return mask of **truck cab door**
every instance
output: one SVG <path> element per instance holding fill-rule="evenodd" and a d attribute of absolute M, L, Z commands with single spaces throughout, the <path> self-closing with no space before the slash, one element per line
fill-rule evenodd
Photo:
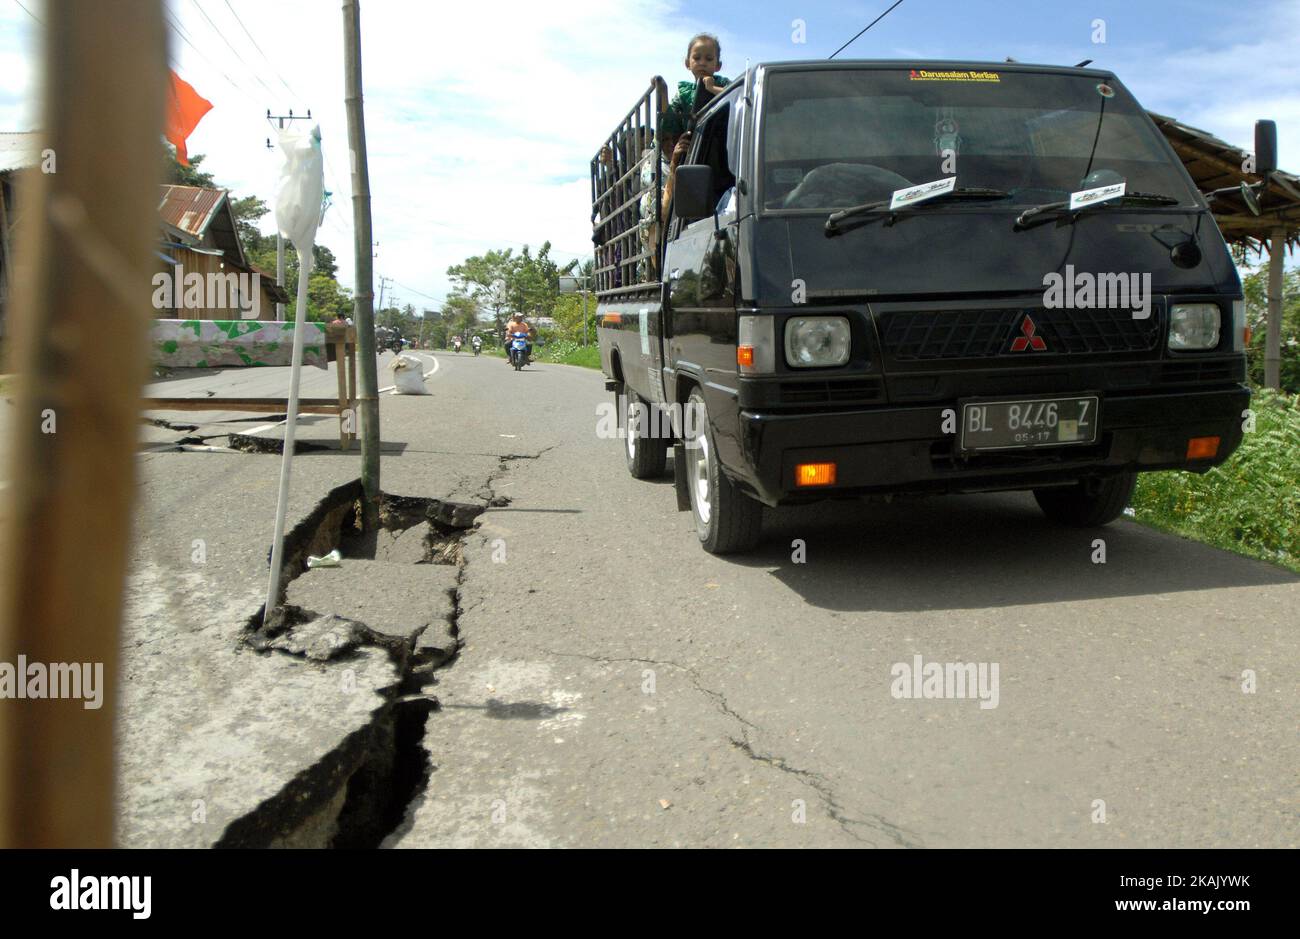
<path fill-rule="evenodd" d="M 674 217 L 669 229 L 670 240 L 665 253 L 665 363 L 670 370 L 691 372 L 703 383 L 731 383 L 725 376 L 735 376 L 735 303 L 737 288 L 738 191 L 733 167 L 738 167 L 732 124 L 736 94 L 714 106 L 697 128 L 685 164 L 710 166 L 714 183 L 710 201 L 715 213 L 690 222 Z"/>

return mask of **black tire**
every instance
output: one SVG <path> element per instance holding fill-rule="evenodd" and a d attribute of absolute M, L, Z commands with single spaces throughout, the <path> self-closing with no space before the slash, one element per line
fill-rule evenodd
<path fill-rule="evenodd" d="M 698 389 L 693 389 L 686 407 L 699 417 L 685 421 L 687 430 L 694 432 L 694 437 L 686 440 L 685 452 L 687 460 L 692 514 L 695 521 L 697 534 L 706 552 L 718 555 L 749 552 L 758 544 L 761 535 L 762 505 L 739 490 L 725 475 L 716 456 L 717 452 L 703 397 Z"/>
<path fill-rule="evenodd" d="M 1130 472 L 1089 482 L 1082 482 L 1072 487 L 1035 489 L 1034 496 L 1040 507 L 1049 519 L 1068 526 L 1085 528 L 1103 526 L 1120 517 L 1131 498 L 1136 482 L 1136 473 Z"/>
<path fill-rule="evenodd" d="M 669 440 L 661 437 L 644 437 L 639 434 L 640 423 L 634 414 L 637 406 L 646 409 L 645 423 L 652 424 L 647 404 L 630 391 L 622 396 L 621 430 L 623 434 L 625 462 L 632 477 L 638 479 L 660 478 L 665 472 Z"/>

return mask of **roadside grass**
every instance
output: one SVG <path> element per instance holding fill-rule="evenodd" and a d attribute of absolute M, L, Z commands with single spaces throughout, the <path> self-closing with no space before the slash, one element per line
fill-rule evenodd
<path fill-rule="evenodd" d="M 598 370 L 601 366 L 599 346 L 594 342 L 586 346 L 571 340 L 552 341 L 542 348 L 537 357 L 539 361 L 579 366 Z"/>
<path fill-rule="evenodd" d="M 1257 423 L 1253 432 L 1246 433 L 1241 446 L 1225 464 L 1204 474 L 1173 471 L 1141 474 L 1131 504 L 1136 521 L 1226 550 L 1275 563 L 1300 573 L 1300 395 L 1290 396 L 1256 388 L 1251 406 Z"/>

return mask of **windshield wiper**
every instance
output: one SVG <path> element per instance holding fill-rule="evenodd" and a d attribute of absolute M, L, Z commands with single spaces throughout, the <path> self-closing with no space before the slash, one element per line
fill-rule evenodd
<path fill-rule="evenodd" d="M 1098 208 L 1125 204 L 1154 205 L 1179 205 L 1181 200 L 1166 195 L 1141 192 L 1129 192 L 1121 197 L 1076 208 L 1071 210 L 1067 201 L 1048 203 L 1032 207 L 1023 211 L 1016 219 L 1012 230 L 1019 231 L 1050 220 L 1057 215 L 1064 212 L 1074 217 L 1083 212 Z M 1037 217 L 1042 217 L 1039 222 L 1031 224 L 1031 220 Z"/>
<path fill-rule="evenodd" d="M 926 205 L 952 199 L 968 199 L 973 200 L 1010 198 L 1010 193 L 998 189 L 975 187 L 962 187 L 922 201 L 892 209 L 889 208 L 891 200 L 883 200 L 847 208 L 833 213 L 827 219 L 825 225 L 825 233 L 827 237 L 833 237 L 847 230 L 840 227 L 841 223 L 851 218 L 869 215 L 876 212 L 887 212 L 892 218 L 898 214 L 910 211 Z"/>

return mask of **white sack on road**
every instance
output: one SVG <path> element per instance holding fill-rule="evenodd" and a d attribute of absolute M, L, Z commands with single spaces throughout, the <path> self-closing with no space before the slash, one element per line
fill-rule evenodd
<path fill-rule="evenodd" d="M 422 395 L 430 394 L 425 384 L 423 374 L 423 362 L 414 356 L 400 355 L 391 362 L 388 367 L 394 370 L 395 394 Z"/>

